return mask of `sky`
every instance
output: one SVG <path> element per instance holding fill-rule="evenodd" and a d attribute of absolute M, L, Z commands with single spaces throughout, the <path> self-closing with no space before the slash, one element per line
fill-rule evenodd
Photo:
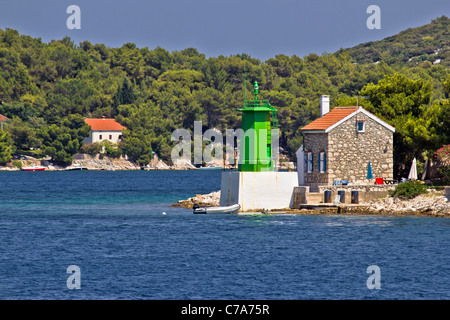
<path fill-rule="evenodd" d="M 0 0 L 0 29 L 11 28 L 30 36 L 40 38 L 45 42 L 61 39 L 68 35 L 76 45 L 86 40 L 94 44 L 102 43 L 110 47 L 119 47 L 128 42 L 135 43 L 139 48 L 146 47 L 153 49 L 159 46 L 169 51 L 182 50 L 191 46 L 207 57 L 227 56 L 245 53 L 264 62 L 278 54 L 305 56 L 311 53 L 332 53 L 340 49 L 371 41 L 380 40 L 404 30 L 430 23 L 432 19 L 445 15 L 450 18 L 450 0 L 263 0 L 68 0 Z M 66 24 L 74 12 L 66 12 L 70 4 L 80 7 L 80 29 L 69 29 Z M 371 18 L 373 11 L 367 12 L 367 8 L 374 4 L 380 8 L 380 29 L 368 29 L 367 20 Z"/>

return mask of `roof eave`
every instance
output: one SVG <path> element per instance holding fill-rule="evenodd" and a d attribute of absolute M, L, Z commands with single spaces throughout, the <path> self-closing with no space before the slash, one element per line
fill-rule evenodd
<path fill-rule="evenodd" d="M 376 122 L 385 127 L 389 130 L 393 132 L 395 132 L 395 128 L 391 126 L 374 115 L 366 110 L 360 107 L 354 112 L 350 114 L 344 118 L 327 128 L 325 131 L 327 133 L 329 132 L 342 123 L 346 121 L 351 118 L 358 113 L 363 113 Z"/>
<path fill-rule="evenodd" d="M 300 130 L 304 133 L 324 133 L 327 131 L 323 129 L 317 130 L 319 129 L 310 130 L 306 129 L 302 129 Z"/>

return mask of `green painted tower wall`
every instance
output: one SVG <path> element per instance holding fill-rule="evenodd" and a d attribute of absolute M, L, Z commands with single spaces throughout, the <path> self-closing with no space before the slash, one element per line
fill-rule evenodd
<path fill-rule="evenodd" d="M 271 120 L 276 122 L 276 109 L 271 106 L 267 101 L 257 99 L 258 86 L 255 81 L 255 101 L 245 101 L 244 108 L 237 110 L 242 112 L 242 123 L 241 127 L 245 135 L 241 137 L 240 148 L 240 156 L 239 171 L 250 171 L 254 172 L 267 171 L 274 171 L 274 164 L 272 160 L 271 131 L 272 127 Z"/>

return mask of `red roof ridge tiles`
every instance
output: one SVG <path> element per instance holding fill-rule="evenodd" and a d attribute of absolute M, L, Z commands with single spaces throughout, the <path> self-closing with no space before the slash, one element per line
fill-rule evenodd
<path fill-rule="evenodd" d="M 104 117 L 99 119 L 97 118 L 86 118 L 84 119 L 87 124 L 90 125 L 92 130 L 97 131 L 121 131 L 126 128 L 120 124 L 114 119 L 107 119 Z"/>
<path fill-rule="evenodd" d="M 336 107 L 334 108 L 323 116 L 313 121 L 307 125 L 300 129 L 302 130 L 325 130 L 348 116 L 356 111 L 361 107 L 357 106 L 345 106 L 343 107 Z"/>

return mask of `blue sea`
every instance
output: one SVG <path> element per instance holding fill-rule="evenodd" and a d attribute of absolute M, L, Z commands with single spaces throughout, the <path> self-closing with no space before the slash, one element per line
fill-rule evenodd
<path fill-rule="evenodd" d="M 179 200 L 219 190 L 221 171 L 114 171 L 0 172 L 0 299 L 75 299 L 222 300 L 259 300 L 422 299 L 450 299 L 450 219 L 431 217 L 403 217 L 364 215 L 284 215 L 261 214 L 195 215 L 188 209 L 168 207 Z M 378 280 L 377 288 L 370 285 L 375 275 Z M 79 272 L 68 271 L 68 266 L 79 267 Z M 80 289 L 69 289 L 69 277 L 71 284 L 77 284 Z"/>

